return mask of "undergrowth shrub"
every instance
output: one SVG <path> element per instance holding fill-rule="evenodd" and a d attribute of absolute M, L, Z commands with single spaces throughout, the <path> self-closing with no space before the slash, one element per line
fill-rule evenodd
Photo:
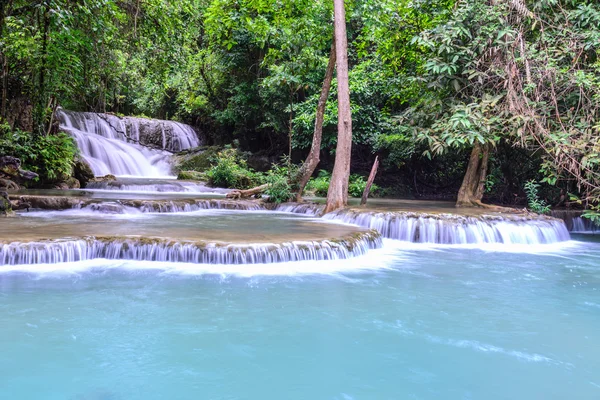
<path fill-rule="evenodd" d="M 314 194 L 315 196 L 326 197 L 330 185 L 331 175 L 328 171 L 320 170 L 316 178 L 311 178 L 306 187 L 306 192 Z M 366 180 L 363 176 L 356 174 L 352 174 L 349 179 L 348 194 L 352 197 L 361 197 L 366 186 Z M 373 184 L 371 188 L 370 195 L 376 194 L 380 189 L 377 185 Z"/>
<path fill-rule="evenodd" d="M 206 173 L 209 183 L 213 186 L 230 188 L 245 189 L 259 185 L 263 180 L 262 175 L 251 170 L 247 166 L 246 161 L 235 149 L 230 148 L 221 151 L 211 160 L 212 166 Z"/>
<path fill-rule="evenodd" d="M 265 194 L 269 197 L 269 201 L 276 203 L 281 203 L 289 201 L 294 197 L 294 193 L 298 190 L 297 181 L 298 183 L 300 168 L 296 165 L 291 163 L 288 157 L 282 160 L 282 165 L 273 164 L 271 169 L 267 173 L 264 181 L 268 184 Z"/>
<path fill-rule="evenodd" d="M 527 196 L 528 204 L 528 208 L 532 211 L 539 214 L 546 214 L 550 212 L 550 206 L 543 200 L 539 198 L 538 191 L 540 185 L 534 181 L 530 180 L 525 183 L 524 188 Z"/>
<path fill-rule="evenodd" d="M 72 137 L 65 133 L 61 132 L 55 135 L 41 136 L 19 130 L 11 130 L 7 123 L 0 126 L 0 155 L 10 155 L 19 158 L 23 169 L 29 170 L 39 174 L 39 181 L 44 182 L 54 182 L 64 180 L 71 176 L 75 158 L 78 153 L 78 150 Z"/>

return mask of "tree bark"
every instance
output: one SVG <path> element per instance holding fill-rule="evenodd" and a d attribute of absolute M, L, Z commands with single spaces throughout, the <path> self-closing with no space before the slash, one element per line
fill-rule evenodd
<path fill-rule="evenodd" d="M 490 149 L 490 144 L 481 145 L 479 142 L 476 142 L 473 148 L 462 184 L 459 190 L 457 200 L 456 207 L 478 207 L 500 212 L 516 212 L 519 211 L 512 208 L 486 204 L 482 202 L 483 195 L 485 191 L 485 183 L 487 175 Z"/>
<path fill-rule="evenodd" d="M 332 43 L 327 67 L 319 100 L 317 105 L 315 122 L 311 149 L 305 161 L 300 170 L 299 176 L 298 189 L 296 196 L 296 201 L 301 203 L 303 191 L 320 161 L 320 154 L 322 139 L 322 132 L 325 112 L 327 100 L 329 96 L 330 89 L 336 62 L 335 38 Z"/>
<path fill-rule="evenodd" d="M 352 139 L 352 122 L 350 105 L 348 69 L 347 39 L 344 0 L 334 0 L 334 17 L 337 73 L 338 95 L 338 134 L 334 167 L 328 192 L 327 201 L 324 213 L 330 212 L 343 207 L 347 205 Z"/>
<path fill-rule="evenodd" d="M 361 205 L 366 205 L 369 193 L 377 172 L 379 164 L 378 156 L 377 155 L 373 165 L 369 176 L 361 199 Z"/>
<path fill-rule="evenodd" d="M 249 197 L 263 192 L 267 189 L 269 185 L 268 184 L 264 184 L 250 189 L 242 190 L 233 190 L 226 195 L 226 198 L 239 199 Z"/>
<path fill-rule="evenodd" d="M 463 181 L 458 193 L 456 207 L 471 207 L 480 205 L 484 191 L 489 155 L 489 145 L 481 145 L 479 142 L 475 142 L 470 157 Z"/>

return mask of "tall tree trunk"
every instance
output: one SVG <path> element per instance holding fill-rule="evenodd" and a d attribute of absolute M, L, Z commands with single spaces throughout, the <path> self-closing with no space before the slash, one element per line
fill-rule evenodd
<path fill-rule="evenodd" d="M 315 123 L 311 149 L 299 173 L 298 191 L 296 195 L 296 202 L 302 202 L 302 194 L 305 187 L 320 161 L 320 154 L 322 139 L 322 131 L 327 100 L 328 99 L 336 61 L 335 38 L 330 49 L 329 59 L 325 75 L 319 100 L 317 105 Z"/>
<path fill-rule="evenodd" d="M 347 204 L 351 154 L 352 138 L 352 123 L 349 91 L 347 41 L 344 0 L 334 0 L 334 15 L 336 54 L 338 94 L 338 133 L 335 162 L 328 193 L 326 206 L 324 212 L 327 213 L 343 207 Z"/>
<path fill-rule="evenodd" d="M 486 207 L 481 201 L 485 190 L 485 182 L 487 174 L 490 147 L 489 144 L 482 145 L 476 141 L 472 150 L 466 172 L 461 186 L 459 190 L 456 207 Z"/>

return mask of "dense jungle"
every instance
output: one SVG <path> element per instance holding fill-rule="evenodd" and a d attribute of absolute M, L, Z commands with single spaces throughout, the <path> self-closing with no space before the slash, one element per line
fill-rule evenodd
<path fill-rule="evenodd" d="M 0 4 L 0 156 L 4 156 L 0 187 L 70 187 L 74 176 L 82 187 L 92 176 L 71 136 L 61 131 L 55 114 L 60 109 L 179 121 L 191 125 L 204 139 L 200 147 L 178 153 L 174 167 L 181 179 L 204 180 L 215 186 L 235 188 L 242 194 L 266 193 L 274 202 L 301 199 L 303 193 L 324 196 L 333 190 L 342 191 L 340 207 L 349 196 L 361 197 L 376 157 L 379 165 L 369 195 L 379 197 L 456 200 L 460 207 L 514 206 L 542 213 L 561 207 L 583 209 L 594 219 L 600 202 L 600 4 L 592 0 L 350 0 L 345 2 L 345 26 L 335 26 L 333 1 L 227 0 L 34 0 L 3 0 Z M 24 181 L 13 173 L 20 168 L 34 174 Z M 352 115 L 339 124 L 352 122 L 339 129 L 337 116 Z M 347 66 L 340 72 L 340 56 Z"/>

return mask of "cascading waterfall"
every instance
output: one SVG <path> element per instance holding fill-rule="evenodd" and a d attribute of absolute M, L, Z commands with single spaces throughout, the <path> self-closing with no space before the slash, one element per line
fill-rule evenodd
<path fill-rule="evenodd" d="M 376 230 L 381 233 L 384 237 L 407 242 L 436 244 L 475 244 L 492 243 L 515 244 L 550 244 L 569 240 L 570 236 L 563 222 L 556 219 L 541 217 L 537 219 L 522 217 L 506 217 L 486 215 L 476 216 L 466 216 L 451 214 L 442 214 L 438 215 L 403 212 L 367 212 L 351 210 L 341 210 L 327 214 L 323 218 L 338 221 Z"/>
<path fill-rule="evenodd" d="M 202 264 L 256 264 L 301 261 L 337 260 L 355 257 L 382 246 L 381 238 L 378 233 L 371 231 L 336 240 L 302 241 L 279 243 L 251 244 L 233 244 L 227 245 L 215 243 L 175 241 L 166 239 L 114 237 L 106 238 L 89 237 L 76 240 L 64 240 L 0 244 L 0 265 L 11 265 L 72 262 L 96 259 L 110 259 L 148 261 L 179 262 Z"/>
<path fill-rule="evenodd" d="M 61 109 L 56 112 L 62 129 L 74 137 L 83 157 L 90 165 L 95 175 L 100 176 L 111 174 L 118 176 L 153 177 L 169 177 L 171 173 L 169 163 L 170 151 L 179 151 L 198 146 L 200 143 L 196 134 L 191 127 L 172 121 L 149 120 L 138 118 L 120 118 L 113 115 L 67 111 Z M 158 128 L 160 132 L 161 140 L 159 145 L 154 144 L 152 135 Z M 163 150 L 147 147 L 148 146 L 159 147 Z"/>

